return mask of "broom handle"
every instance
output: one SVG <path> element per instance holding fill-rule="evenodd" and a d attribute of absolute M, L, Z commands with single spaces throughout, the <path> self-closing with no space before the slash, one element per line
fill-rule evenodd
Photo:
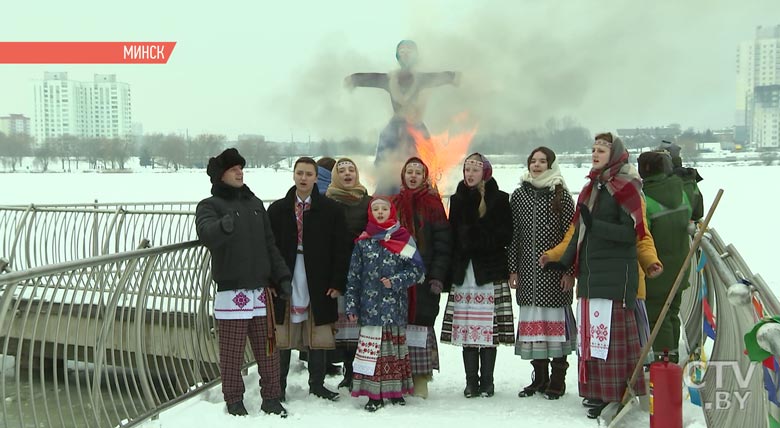
<path fill-rule="evenodd" d="M 655 339 L 659 332 L 663 321 L 681 284 L 689 263 L 700 243 L 723 193 L 723 189 L 719 189 L 714 201 L 710 207 L 702 225 L 697 232 L 685 258 L 682 266 L 669 293 L 655 325 L 647 342 L 642 349 L 641 355 L 634 369 L 620 405 L 625 406 L 630 399 L 630 391 L 644 365 L 643 363 L 650 350 Z"/>

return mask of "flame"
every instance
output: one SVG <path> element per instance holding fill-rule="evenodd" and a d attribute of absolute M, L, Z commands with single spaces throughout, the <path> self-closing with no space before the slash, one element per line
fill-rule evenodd
<path fill-rule="evenodd" d="M 477 126 L 475 125 L 465 130 L 451 134 L 449 129 L 439 134 L 432 134 L 430 138 L 426 138 L 422 132 L 410 126 L 406 127 L 415 142 L 416 148 L 420 158 L 428 167 L 431 186 L 438 189 L 443 188 L 447 175 L 451 168 L 461 163 L 477 130 Z M 463 112 L 452 118 L 456 124 L 466 122 L 469 113 Z"/>

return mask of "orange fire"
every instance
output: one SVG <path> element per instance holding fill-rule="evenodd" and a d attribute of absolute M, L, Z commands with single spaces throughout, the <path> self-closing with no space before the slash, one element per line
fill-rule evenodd
<path fill-rule="evenodd" d="M 431 186 L 436 188 L 443 189 L 447 175 L 451 168 L 461 163 L 477 130 L 477 125 L 465 130 L 451 135 L 449 129 L 439 134 L 432 134 L 430 138 L 426 138 L 421 131 L 409 126 L 407 130 L 414 140 L 419 156 L 428 167 Z M 468 117 L 467 113 L 461 113 L 452 120 L 457 124 L 465 122 Z"/>

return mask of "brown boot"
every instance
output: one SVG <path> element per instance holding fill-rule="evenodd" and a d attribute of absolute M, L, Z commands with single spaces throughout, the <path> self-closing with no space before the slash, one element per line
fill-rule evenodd
<path fill-rule="evenodd" d="M 549 359 L 535 359 L 530 362 L 534 368 L 532 383 L 518 393 L 518 397 L 523 398 L 532 396 L 536 393 L 545 391 L 549 382 Z"/>
<path fill-rule="evenodd" d="M 422 398 L 427 400 L 428 394 L 428 389 L 427 385 L 429 380 L 429 375 L 414 375 L 413 378 L 414 387 L 414 391 L 413 396 Z"/>
<path fill-rule="evenodd" d="M 551 369 L 550 382 L 544 393 L 544 397 L 550 400 L 556 400 L 565 394 L 566 385 L 565 384 L 565 380 L 566 372 L 569 366 L 569 365 L 566 361 L 566 357 L 561 357 L 557 358 L 553 358 L 551 364 Z"/>

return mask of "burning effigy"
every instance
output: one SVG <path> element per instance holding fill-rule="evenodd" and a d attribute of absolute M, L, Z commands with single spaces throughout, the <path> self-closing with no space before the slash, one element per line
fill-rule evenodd
<path fill-rule="evenodd" d="M 368 87 L 383 89 L 389 93 L 394 114 L 379 136 L 374 164 L 376 168 L 378 177 L 395 177 L 398 170 L 409 157 L 419 155 L 419 141 L 430 141 L 430 133 L 422 121 L 427 99 L 427 89 L 448 84 L 458 86 L 461 74 L 453 71 L 433 72 L 419 72 L 415 70 L 418 58 L 417 44 L 410 40 L 403 40 L 396 46 L 396 58 L 401 68 L 388 73 L 355 73 L 346 77 L 344 83 L 347 88 Z M 376 194 L 392 194 L 398 189 L 395 181 L 378 179 Z"/>

